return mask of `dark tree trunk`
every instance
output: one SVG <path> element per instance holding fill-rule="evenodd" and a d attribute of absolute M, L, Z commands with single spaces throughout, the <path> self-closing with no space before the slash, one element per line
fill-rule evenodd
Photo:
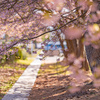
<path fill-rule="evenodd" d="M 61 38 L 59 33 L 58 32 L 57 36 L 60 42 L 62 49 L 63 53 L 65 58 L 67 58 L 67 52 L 65 50 L 64 43 L 63 45 L 63 40 Z"/>
<path fill-rule="evenodd" d="M 69 52 L 70 53 L 74 53 L 78 59 L 78 57 L 82 57 L 86 60 L 84 61 L 83 61 L 82 65 L 82 69 L 87 70 L 85 71 L 89 71 L 89 65 L 87 60 L 85 51 L 84 46 L 82 40 L 82 38 L 78 39 L 72 40 L 67 40 L 66 38 L 67 45 Z"/>
<path fill-rule="evenodd" d="M 93 48 L 90 44 L 89 46 L 85 46 L 86 50 L 86 53 L 89 64 L 91 68 L 92 72 L 94 72 L 94 68 L 99 67 L 100 67 L 100 48 L 98 49 Z M 100 10 L 100 0 L 92 0 L 98 4 L 97 9 Z M 100 24 L 100 20 L 99 20 L 95 23 Z M 95 13 L 96 15 L 96 12 L 93 12 L 90 14 Z"/>
<path fill-rule="evenodd" d="M 94 68 L 99 67 L 100 67 L 100 49 L 97 49 L 93 48 L 90 44 L 89 46 L 85 46 L 86 50 L 87 58 L 89 62 L 89 64 L 91 68 L 92 72 L 94 72 Z"/>

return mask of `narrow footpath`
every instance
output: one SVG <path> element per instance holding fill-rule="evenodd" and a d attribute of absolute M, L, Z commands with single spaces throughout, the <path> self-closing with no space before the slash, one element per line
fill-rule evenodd
<path fill-rule="evenodd" d="M 45 60 L 41 60 L 42 58 L 42 57 L 38 55 L 33 62 L 29 65 L 21 76 L 13 86 L 3 98 L 2 100 L 28 100 L 28 97 L 31 90 L 34 85 L 38 72 L 41 65 L 42 64 L 47 64 L 48 62 L 48 64 L 52 63 L 56 63 L 57 62 L 57 58 L 59 58 L 59 56 L 46 57 Z M 63 57 L 60 57 L 60 61 L 63 60 Z M 40 54 L 43 54 L 42 50 Z"/>
<path fill-rule="evenodd" d="M 29 93 L 34 84 L 34 82 L 35 82 L 38 71 L 41 65 L 41 61 L 42 62 L 39 58 L 39 56 L 37 56 L 33 62 L 29 65 L 21 76 L 13 86 L 8 92 L 2 99 L 3 100 L 28 100 L 28 98 L 27 98 L 29 95 Z"/>

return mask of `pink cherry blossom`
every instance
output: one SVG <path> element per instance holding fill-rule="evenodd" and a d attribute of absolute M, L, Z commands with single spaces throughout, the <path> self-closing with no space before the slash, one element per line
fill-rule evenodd
<path fill-rule="evenodd" d="M 76 87 L 73 87 L 69 88 L 69 90 L 72 94 L 73 93 L 80 91 L 80 88 Z"/>
<path fill-rule="evenodd" d="M 45 26 L 51 26 L 56 24 L 60 17 L 58 14 L 56 15 L 51 15 L 53 16 L 50 15 L 47 17 L 44 16 L 43 21 L 42 19 L 42 24 Z"/>
<path fill-rule="evenodd" d="M 71 27 L 73 28 L 69 28 L 65 29 L 64 33 L 66 37 L 66 39 L 71 39 L 69 40 L 76 39 L 80 38 L 83 34 L 83 32 L 81 28 L 75 27 Z"/>

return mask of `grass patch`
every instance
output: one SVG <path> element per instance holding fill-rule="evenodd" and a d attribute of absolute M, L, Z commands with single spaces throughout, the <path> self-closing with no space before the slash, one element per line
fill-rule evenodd
<path fill-rule="evenodd" d="M 3 97 L 14 84 L 22 74 L 27 67 L 29 64 L 30 66 L 31 61 L 32 63 L 33 61 L 37 55 L 42 51 L 40 50 L 37 51 L 37 54 L 32 55 L 27 53 L 26 52 L 27 59 L 24 60 L 20 59 L 22 60 L 18 60 L 12 63 L 13 62 L 6 62 L 6 64 L 4 64 L 0 65 L 0 100 L 3 98 Z"/>
<path fill-rule="evenodd" d="M 1 73 L 0 78 L 0 100 L 2 99 L 2 98 L 14 84 L 18 79 L 24 71 L 25 70 L 27 66 L 15 63 L 11 64 L 13 63 L 8 63 L 10 64 L 7 64 L 0 66 L 0 75 Z"/>
<path fill-rule="evenodd" d="M 38 75 L 42 75 L 48 73 L 51 75 L 56 75 L 54 76 L 61 75 L 68 75 L 72 74 L 72 72 L 67 70 L 67 68 L 70 66 L 63 66 L 58 64 L 60 63 L 56 64 L 42 64 L 40 69 L 38 73 Z M 90 69 L 87 73 L 88 76 L 91 76 L 92 74 L 91 70 Z"/>
<path fill-rule="evenodd" d="M 19 64 L 29 65 L 34 59 L 29 60 L 25 59 L 27 60 L 17 60 L 16 62 Z"/>
<path fill-rule="evenodd" d="M 31 54 L 26 53 L 27 58 L 24 60 L 20 59 L 15 62 L 19 64 L 30 65 L 30 63 L 32 63 L 35 58 L 41 51 L 42 50 L 38 50 L 36 54 L 31 55 Z"/>
<path fill-rule="evenodd" d="M 43 64 L 42 63 L 41 68 L 38 73 L 39 75 L 43 75 L 45 72 L 45 74 L 48 73 L 54 75 L 68 75 L 72 72 L 67 71 L 68 66 L 63 66 L 58 64 L 54 64 L 46 65 L 48 64 Z"/>

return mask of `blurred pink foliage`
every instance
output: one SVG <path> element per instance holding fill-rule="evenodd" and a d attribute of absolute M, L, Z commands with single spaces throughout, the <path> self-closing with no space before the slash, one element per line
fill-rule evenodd
<path fill-rule="evenodd" d="M 45 1 L 47 4 L 49 9 L 53 9 L 57 11 L 61 10 L 63 8 L 64 4 L 65 1 L 66 3 L 66 0 L 45 0 Z M 55 5 L 56 5 L 56 6 L 55 7 Z"/>
<path fill-rule="evenodd" d="M 61 15 L 57 14 L 56 15 L 44 16 L 42 22 L 43 25 L 46 26 L 52 26 L 56 24 L 60 18 L 60 16 Z"/>
<path fill-rule="evenodd" d="M 80 91 L 80 89 L 81 88 L 74 86 L 70 88 L 69 87 L 69 91 L 72 93 L 74 93 Z"/>
<path fill-rule="evenodd" d="M 70 39 L 70 40 L 74 39 L 78 39 L 79 38 L 84 34 L 81 28 L 75 27 L 71 27 L 73 28 L 69 28 L 65 29 L 64 33 L 66 37 L 66 39 Z"/>
<path fill-rule="evenodd" d="M 13 7 L 12 5 L 14 2 L 14 0 L 2 0 L 1 2 L 0 0 L 1 5 L 0 6 L 0 39 L 3 39 L 3 33 L 7 34 L 9 38 L 15 38 L 10 41 L 10 43 L 7 43 L 9 40 L 6 42 L 6 40 L 0 44 L 0 54 L 8 55 L 9 50 L 15 45 L 20 42 L 27 41 L 25 40 L 30 40 L 37 36 L 41 36 L 46 33 L 53 31 L 54 32 L 55 30 L 55 33 L 52 33 L 52 41 L 56 42 L 58 38 L 56 33 L 61 33 L 60 34 L 64 33 L 65 37 L 65 39 L 70 40 L 74 40 L 75 38 L 78 43 L 78 41 L 77 40 L 84 36 L 84 38 L 81 42 L 85 44 L 83 45 L 91 45 L 96 49 L 100 48 L 100 25 L 96 24 L 94 24 L 100 20 L 100 12 L 97 8 L 97 4 L 93 2 L 95 1 L 89 0 L 24 0 L 17 2 Z M 74 88 L 70 88 L 70 91 L 73 93 L 80 90 L 80 89 L 76 87 L 76 85 L 83 86 L 83 82 L 88 78 L 87 74 L 84 70 L 80 69 L 82 68 L 82 63 L 86 60 L 82 57 L 78 57 L 78 59 L 73 53 L 67 55 L 67 58 L 64 58 L 61 64 L 65 66 L 69 65 L 68 71 L 69 70 L 73 73 L 69 76 L 73 78 L 75 82 L 72 82 L 71 85 Z M 99 85 L 100 87 L 100 79 L 96 79 L 95 76 L 91 78 L 94 80 L 94 86 L 98 87 Z M 46 35 L 44 39 L 48 41 L 43 41 L 44 45 L 42 46 L 44 46 L 51 40 L 47 40 L 50 37 Z M 99 75 L 100 69 L 95 69 L 95 73 Z M 35 38 L 36 41 L 41 42 L 42 42 L 41 38 Z M 15 53 L 14 49 L 13 51 L 12 49 L 12 54 Z M 49 29 L 48 29 L 51 25 L 53 27 Z M 71 20 L 76 19 L 75 22 Z M 64 41 L 64 38 L 63 40 L 61 36 L 62 41 Z M 88 32 L 85 34 L 86 30 Z M 63 9 L 64 7 L 64 11 L 63 13 Z M 64 48 L 65 52 L 68 52 L 65 50 Z M 58 54 L 57 52 L 54 54 Z M 83 13 L 86 12 L 86 14 Z M 64 30 L 62 28 L 63 26 Z M 1 55 L 0 58 L 2 58 Z M 10 1 L 11 3 L 8 2 Z M 22 40 L 24 41 L 19 41 Z M 58 31 L 59 28 L 59 32 Z"/>

